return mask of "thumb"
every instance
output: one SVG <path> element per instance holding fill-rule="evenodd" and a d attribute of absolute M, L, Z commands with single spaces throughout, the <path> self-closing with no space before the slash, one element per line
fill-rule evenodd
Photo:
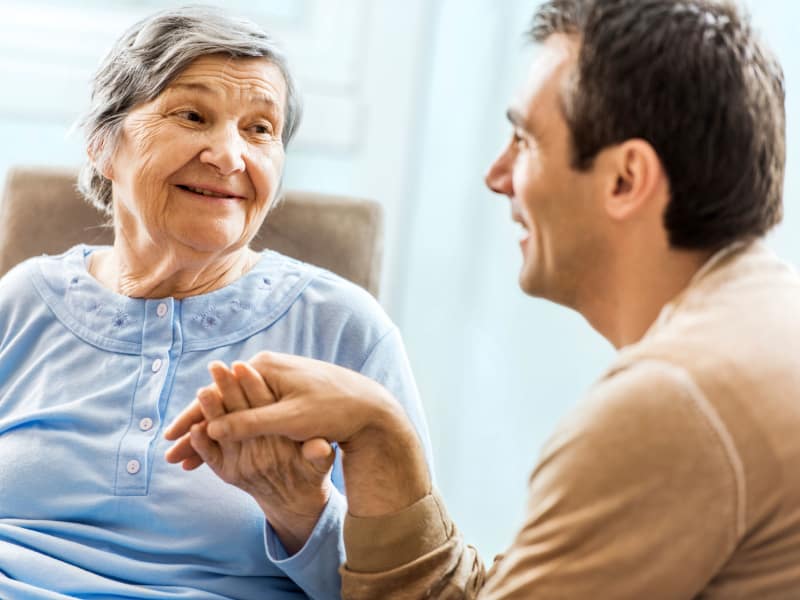
<path fill-rule="evenodd" d="M 335 455 L 334 451 L 330 443 L 323 438 L 318 437 L 307 440 L 303 443 L 301 451 L 304 458 L 320 473 L 327 473 L 331 468 Z"/>

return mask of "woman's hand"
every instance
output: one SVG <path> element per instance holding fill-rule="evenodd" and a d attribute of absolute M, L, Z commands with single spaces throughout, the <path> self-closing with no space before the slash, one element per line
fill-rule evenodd
<path fill-rule="evenodd" d="M 264 381 L 268 391 L 277 402 L 266 402 L 249 410 L 235 410 L 214 416 L 200 426 L 205 436 L 221 444 L 278 435 L 303 443 L 300 450 L 307 460 L 318 461 L 329 455 L 329 446 L 325 440 L 337 441 L 343 453 L 343 465 L 350 513 L 356 516 L 374 516 L 398 511 L 412 504 L 430 491 L 430 477 L 423 451 L 415 431 L 397 402 L 385 388 L 359 373 L 328 363 L 307 358 L 263 351 L 249 362 Z M 175 439 L 200 419 L 202 407 L 192 405 L 180 416 L 167 432 L 168 439 Z M 180 441 L 170 452 L 172 462 L 186 461 L 183 466 L 190 468 L 198 464 L 193 451 L 182 450 Z"/>
<path fill-rule="evenodd" d="M 270 405 L 276 401 L 261 375 L 246 363 L 234 363 L 230 371 L 223 363 L 215 361 L 208 366 L 215 383 L 198 391 L 197 399 L 167 431 L 168 440 L 183 436 L 167 454 L 169 462 L 183 462 L 184 468 L 193 469 L 205 462 L 221 479 L 246 491 L 256 500 L 287 551 L 292 555 L 302 547 L 316 524 L 328 500 L 332 486 L 329 476 L 334 454 L 329 444 L 320 440 L 309 443 L 311 461 L 304 457 L 302 444 L 280 436 L 259 436 L 241 441 L 230 440 L 214 441 L 207 433 L 208 423 L 225 415 Z"/>

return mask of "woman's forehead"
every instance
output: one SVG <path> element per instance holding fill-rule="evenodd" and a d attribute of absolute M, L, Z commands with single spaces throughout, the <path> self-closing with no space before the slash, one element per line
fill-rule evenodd
<path fill-rule="evenodd" d="M 279 67 L 266 58 L 234 57 L 218 54 L 199 57 L 191 63 L 167 86 L 166 91 L 177 92 L 192 92 L 212 94 L 235 94 L 249 100 L 283 104 L 286 97 L 286 81 Z"/>

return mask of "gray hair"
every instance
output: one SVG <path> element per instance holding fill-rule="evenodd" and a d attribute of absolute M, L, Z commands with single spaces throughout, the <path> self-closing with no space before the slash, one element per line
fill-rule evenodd
<path fill-rule="evenodd" d="M 78 125 L 83 129 L 87 146 L 93 158 L 82 166 L 78 179 L 78 188 L 88 201 L 107 214 L 112 212 L 112 182 L 104 177 L 98 167 L 104 165 L 112 156 L 120 135 L 124 118 L 133 107 L 154 100 L 191 62 L 204 55 L 223 53 L 235 57 L 263 57 L 279 68 L 285 80 L 287 89 L 286 114 L 282 137 L 284 146 L 288 145 L 299 123 L 301 112 L 300 100 L 285 58 L 273 40 L 257 25 L 249 20 L 231 17 L 212 7 L 186 6 L 181 8 L 159 12 L 135 24 L 122 35 L 102 62 L 94 78 L 90 107 Z"/>

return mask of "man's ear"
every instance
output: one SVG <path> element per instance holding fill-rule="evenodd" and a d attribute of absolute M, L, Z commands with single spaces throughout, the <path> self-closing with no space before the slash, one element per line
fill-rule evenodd
<path fill-rule="evenodd" d="M 604 198 L 604 209 L 611 219 L 618 221 L 627 220 L 655 209 L 661 216 L 668 200 L 667 177 L 657 153 L 647 141 L 639 139 L 631 139 L 603 151 L 602 163 L 607 174 Z"/>

